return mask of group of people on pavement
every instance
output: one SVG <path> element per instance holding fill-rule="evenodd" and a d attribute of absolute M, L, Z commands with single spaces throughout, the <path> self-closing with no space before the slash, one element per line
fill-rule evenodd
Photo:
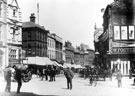
<path fill-rule="evenodd" d="M 14 77 L 18 84 L 17 89 L 17 93 L 20 93 L 20 91 L 22 84 L 22 80 L 23 76 L 22 71 L 19 67 L 21 66 L 15 66 L 11 67 L 9 64 L 4 70 L 4 77 L 6 82 L 7 82 L 5 90 L 6 92 L 10 92 L 11 90 L 11 78 L 13 74 L 14 73 L 15 73 L 14 76 Z M 13 71 L 14 71 L 15 72 L 13 72 Z"/>
<path fill-rule="evenodd" d="M 15 74 L 14 77 L 18 84 L 17 89 L 17 93 L 20 93 L 20 91 L 22 84 L 23 73 L 20 67 L 19 69 L 19 66 L 15 66 L 11 67 L 10 65 L 8 66 L 4 69 L 4 76 L 6 83 L 5 91 L 8 92 L 12 91 L 11 90 L 11 79 L 13 71 L 14 71 Z M 50 78 L 49 82 L 50 81 L 55 81 L 56 69 L 54 66 L 51 66 L 47 68 L 43 68 L 42 71 L 40 70 L 41 81 L 42 80 L 45 78 L 45 80 L 48 80 L 48 75 Z M 63 71 L 67 81 L 67 89 L 70 89 L 71 90 L 73 86 L 72 84 L 72 80 L 74 76 L 74 74 L 72 70 L 70 69 L 72 68 L 66 67 L 68 68 L 63 68 Z M 95 84 L 96 87 L 97 84 L 98 75 L 98 70 L 95 69 L 97 68 L 93 69 L 95 68 L 91 68 L 89 71 L 90 75 L 89 73 L 89 81 L 90 85 Z M 122 87 L 122 75 L 119 69 L 117 72 L 116 78 L 118 82 L 118 87 Z"/>
<path fill-rule="evenodd" d="M 38 74 L 40 78 L 41 76 L 41 80 L 44 80 L 45 77 L 45 80 L 49 80 L 49 82 L 56 81 L 55 77 L 57 73 L 58 70 L 57 69 L 55 66 L 47 66 L 49 67 L 45 67 L 37 71 L 37 76 Z M 62 69 L 67 80 L 67 89 L 70 89 L 71 91 L 72 87 L 72 80 L 74 76 L 74 74 L 72 70 L 70 70 L 72 69 L 68 67 L 66 68 L 62 68 Z"/>
<path fill-rule="evenodd" d="M 49 82 L 55 81 L 56 80 L 55 77 L 57 73 L 57 71 L 56 66 L 54 66 L 50 65 L 52 66 L 48 66 L 38 69 L 37 72 L 37 77 L 40 77 L 42 81 L 43 80 L 46 79 L 44 80 L 49 80 Z"/>
<path fill-rule="evenodd" d="M 105 79 L 106 76 L 110 78 L 111 81 L 112 79 L 112 74 L 113 74 L 111 70 L 105 71 L 105 69 L 103 73 L 101 69 L 100 71 L 100 69 L 95 67 L 91 68 L 92 67 L 88 67 L 84 69 L 84 79 L 89 78 L 89 84 L 92 85 L 96 86 L 97 84 L 97 82 L 100 77 L 101 74 L 102 76 L 101 77 Z M 121 87 L 122 87 L 122 77 L 123 77 L 121 72 L 122 71 L 118 70 L 114 73 L 116 73 L 116 79 L 118 82 L 118 88 Z"/>

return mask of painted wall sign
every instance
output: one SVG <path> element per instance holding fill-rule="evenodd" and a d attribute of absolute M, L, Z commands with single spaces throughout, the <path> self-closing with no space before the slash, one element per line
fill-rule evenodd
<path fill-rule="evenodd" d="M 112 49 L 112 53 L 115 54 L 124 54 L 135 53 L 135 47 L 113 47 Z"/>

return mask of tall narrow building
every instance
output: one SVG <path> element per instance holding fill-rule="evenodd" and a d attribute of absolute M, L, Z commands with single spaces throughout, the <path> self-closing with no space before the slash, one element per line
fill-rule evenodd
<path fill-rule="evenodd" d="M 0 0 L 0 10 L 1 8 L 0 13 L 0 70 L 1 72 L 3 68 L 8 64 L 7 60 L 8 56 L 7 43 L 7 0 Z"/>
<path fill-rule="evenodd" d="M 19 7 L 17 0 L 8 0 L 11 2 L 8 2 L 7 11 L 7 43 L 8 53 L 8 57 L 9 61 L 8 59 L 9 64 L 17 64 L 21 62 L 20 54 L 22 50 L 21 45 L 22 47 L 22 18 L 21 9 Z"/>

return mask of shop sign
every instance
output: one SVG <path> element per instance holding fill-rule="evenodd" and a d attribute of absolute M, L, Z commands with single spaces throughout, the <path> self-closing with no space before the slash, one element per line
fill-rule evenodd
<path fill-rule="evenodd" d="M 135 47 L 113 47 L 112 50 L 113 54 L 124 54 L 135 53 Z"/>

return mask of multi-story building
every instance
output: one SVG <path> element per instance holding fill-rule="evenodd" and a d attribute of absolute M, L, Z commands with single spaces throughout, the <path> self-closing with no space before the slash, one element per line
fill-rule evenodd
<path fill-rule="evenodd" d="M 55 40 L 55 50 L 56 54 L 55 52 L 56 58 L 55 60 L 59 63 L 63 63 L 63 49 L 62 51 L 63 47 L 63 43 L 62 38 L 57 35 L 54 33 L 53 33 L 50 35 L 54 36 Z"/>
<path fill-rule="evenodd" d="M 82 66 L 88 66 L 95 65 L 93 64 L 94 62 L 95 54 L 94 56 L 95 51 L 91 49 L 87 49 L 84 53 L 84 65 Z"/>
<path fill-rule="evenodd" d="M 7 39 L 8 57 L 9 64 L 12 63 L 10 64 L 20 63 L 21 61 L 21 55 L 22 47 L 21 49 L 22 43 L 22 16 L 21 9 L 19 8 L 17 0 L 12 0 L 12 2 L 8 3 L 7 10 L 7 35 L 6 39 Z"/>
<path fill-rule="evenodd" d="M 75 48 L 74 49 L 74 64 L 80 64 L 80 57 L 81 59 L 80 55 L 80 51 L 79 47 Z"/>
<path fill-rule="evenodd" d="M 36 18 L 33 12 L 30 17 L 30 22 L 24 22 L 22 23 L 23 27 L 22 32 L 22 47 L 26 52 L 26 57 L 33 57 L 37 56 L 42 57 L 47 57 L 47 37 L 48 31 L 46 30 L 45 29 L 42 25 L 41 27 L 40 25 L 35 23 L 35 18 Z"/>
<path fill-rule="evenodd" d="M 66 43 L 65 41 L 65 47 L 64 45 L 65 49 L 64 51 L 65 53 L 65 63 L 75 64 L 76 65 L 87 66 L 91 66 L 94 61 L 94 55 L 95 57 L 94 52 L 94 50 L 90 49 L 89 49 L 88 45 L 82 44 L 81 45 L 76 47 L 76 48 L 73 47 L 71 42 L 67 41 Z"/>
<path fill-rule="evenodd" d="M 7 0 L 0 0 L 0 10 L 1 8 L 0 13 L 0 72 L 2 68 L 3 69 L 6 65 L 7 67 L 8 62 L 7 57 L 8 59 L 8 53 L 7 38 Z"/>
<path fill-rule="evenodd" d="M 55 61 L 56 59 L 56 51 L 55 48 L 56 50 L 55 46 L 56 48 L 55 42 L 56 44 L 55 40 L 55 36 L 53 35 L 49 32 L 48 34 L 47 41 L 47 55 L 50 59 Z"/>
<path fill-rule="evenodd" d="M 64 46 L 65 48 L 64 53 L 65 51 L 65 63 L 68 63 L 73 64 L 74 62 L 74 49 L 71 42 L 67 41 L 66 41 Z"/>
<path fill-rule="evenodd" d="M 102 64 L 100 65 L 104 65 L 104 67 L 108 69 L 112 69 L 113 71 L 114 72 L 118 70 L 121 70 L 122 74 L 127 75 L 129 74 L 129 70 L 131 67 L 134 71 L 135 67 L 135 64 L 134 66 L 135 60 L 135 48 L 134 44 L 135 40 L 135 17 L 135 10 L 134 6 L 135 4 L 133 0 L 114 0 L 114 2 L 108 5 L 105 10 L 103 17 L 103 33 L 99 38 L 99 45 L 98 52 L 100 53 L 99 58 L 99 59 Z"/>

